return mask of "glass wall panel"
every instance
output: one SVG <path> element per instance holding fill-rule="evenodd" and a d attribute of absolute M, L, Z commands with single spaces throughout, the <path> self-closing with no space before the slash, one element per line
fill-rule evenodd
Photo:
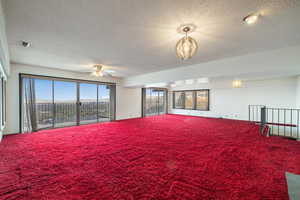
<path fill-rule="evenodd" d="M 110 121 L 111 113 L 111 100 L 110 102 L 111 96 L 110 97 L 111 91 L 111 89 L 109 85 L 100 84 L 99 86 L 98 84 L 98 120 L 101 121 Z"/>
<path fill-rule="evenodd" d="M 80 124 L 94 123 L 97 122 L 97 84 L 84 83 L 80 83 L 80 104 L 79 102 L 80 108 Z"/>
<path fill-rule="evenodd" d="M 21 116 L 21 132 L 30 132 L 42 129 L 58 127 L 62 127 L 76 125 L 114 120 L 115 116 L 115 85 L 112 85 L 103 83 L 79 81 L 70 79 L 55 78 L 51 78 L 32 75 L 21 75 L 21 83 L 20 87 L 22 88 L 20 95 L 22 99 Z"/>
<path fill-rule="evenodd" d="M 165 114 L 166 112 L 167 106 L 166 102 L 167 94 L 167 90 L 163 89 L 149 88 L 144 88 L 145 92 L 143 92 L 144 97 L 143 98 L 143 115 L 146 116 L 156 115 L 161 114 Z"/>
<path fill-rule="evenodd" d="M 54 104 L 55 122 L 54 127 L 63 127 L 67 126 L 76 125 L 77 123 L 77 103 L 76 105 L 77 99 L 77 83 L 73 82 L 61 81 L 54 81 Z"/>
<path fill-rule="evenodd" d="M 53 92 L 52 87 L 53 81 L 49 80 L 41 79 L 34 79 L 35 99 L 36 115 L 37 125 L 37 129 L 43 129 L 53 127 L 54 122 L 53 119 L 54 110 L 53 109 Z"/>
<path fill-rule="evenodd" d="M 196 103 L 197 107 L 197 110 L 208 110 L 209 108 L 209 99 L 208 94 L 209 96 L 208 90 L 205 90 L 201 91 L 197 91 L 197 105 Z"/>
<path fill-rule="evenodd" d="M 193 109 L 194 105 L 193 100 L 194 100 L 193 96 L 193 92 L 185 92 L 185 109 Z"/>
<path fill-rule="evenodd" d="M 174 108 L 178 108 L 179 109 L 184 108 L 185 104 L 184 98 L 185 100 L 185 96 L 184 92 L 174 92 Z"/>

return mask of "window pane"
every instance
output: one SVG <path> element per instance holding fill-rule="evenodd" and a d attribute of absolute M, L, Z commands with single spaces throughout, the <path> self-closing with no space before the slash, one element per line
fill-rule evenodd
<path fill-rule="evenodd" d="M 162 114 L 166 113 L 166 95 L 167 91 L 163 89 L 153 88 L 148 88 L 144 90 L 146 91 L 144 92 L 146 93 L 142 94 L 146 96 L 142 98 L 145 99 L 144 110 L 144 116 L 148 116 Z"/>
<path fill-rule="evenodd" d="M 104 121 L 108 121 L 110 120 L 111 112 L 110 107 L 112 102 L 111 101 L 110 92 L 110 87 L 109 85 L 101 84 L 102 85 L 98 85 L 98 119 L 100 122 Z"/>
<path fill-rule="evenodd" d="M 51 80 L 40 79 L 36 79 L 34 80 L 35 84 L 35 90 L 36 104 L 37 124 L 37 128 L 39 129 L 48 128 L 53 126 L 53 109 L 52 82 Z"/>
<path fill-rule="evenodd" d="M 160 114 L 164 114 L 165 112 L 165 96 L 166 94 L 165 93 L 167 92 L 163 91 L 159 91 L 159 98 L 158 113 Z"/>
<path fill-rule="evenodd" d="M 174 95 L 175 93 L 174 97 L 175 95 L 175 108 L 184 108 L 184 92 L 175 92 Z"/>
<path fill-rule="evenodd" d="M 76 108 L 77 104 L 76 105 L 77 99 L 77 85 L 75 82 L 61 81 L 54 81 L 54 93 L 55 115 L 55 127 L 62 127 L 67 126 L 76 125 L 77 119 L 77 112 Z"/>
<path fill-rule="evenodd" d="M 97 84 L 84 83 L 80 83 L 80 103 L 81 101 L 80 108 L 80 124 L 84 124 L 93 123 L 97 122 Z"/>
<path fill-rule="evenodd" d="M 204 90 L 202 91 L 197 91 L 197 109 L 200 110 L 207 110 L 209 109 L 208 90 Z"/>
<path fill-rule="evenodd" d="M 185 108 L 188 109 L 193 109 L 193 92 L 192 91 L 190 92 L 185 92 Z"/>

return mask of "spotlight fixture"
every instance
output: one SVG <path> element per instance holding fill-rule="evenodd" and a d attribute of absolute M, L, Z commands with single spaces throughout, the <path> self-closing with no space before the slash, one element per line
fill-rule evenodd
<path fill-rule="evenodd" d="M 248 15 L 245 17 L 243 19 L 244 22 L 250 25 L 251 24 L 252 24 L 256 23 L 259 17 L 259 15 L 257 14 L 252 14 Z"/>
<path fill-rule="evenodd" d="M 195 55 L 197 51 L 198 47 L 198 45 L 196 41 L 192 37 L 188 36 L 188 33 L 191 32 L 191 27 L 187 26 L 184 26 L 182 29 L 182 30 L 185 34 L 185 36 L 177 42 L 176 47 L 176 53 L 179 58 L 183 60 L 185 60 L 189 59 Z"/>
<path fill-rule="evenodd" d="M 22 46 L 26 48 L 30 47 L 31 45 L 31 43 L 23 40 L 22 39 L 21 44 Z"/>

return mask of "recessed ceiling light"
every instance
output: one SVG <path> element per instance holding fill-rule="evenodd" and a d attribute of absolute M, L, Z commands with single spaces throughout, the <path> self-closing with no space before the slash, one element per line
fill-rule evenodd
<path fill-rule="evenodd" d="M 259 17 L 259 15 L 257 14 L 251 14 L 243 18 L 243 21 L 248 24 L 250 24 L 248 25 L 252 24 L 256 23 Z"/>

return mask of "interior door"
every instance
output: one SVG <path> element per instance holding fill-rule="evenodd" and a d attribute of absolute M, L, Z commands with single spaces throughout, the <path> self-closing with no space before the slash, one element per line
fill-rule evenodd
<path fill-rule="evenodd" d="M 87 83 L 79 83 L 79 112 L 80 110 L 79 117 L 79 123 L 82 124 L 94 123 L 98 121 L 97 118 L 98 107 L 97 103 L 98 95 L 98 91 L 97 84 Z"/>
<path fill-rule="evenodd" d="M 76 125 L 77 123 L 77 83 L 75 82 L 61 81 L 54 81 L 54 85 L 53 89 L 54 93 L 54 127 L 62 127 Z"/>

